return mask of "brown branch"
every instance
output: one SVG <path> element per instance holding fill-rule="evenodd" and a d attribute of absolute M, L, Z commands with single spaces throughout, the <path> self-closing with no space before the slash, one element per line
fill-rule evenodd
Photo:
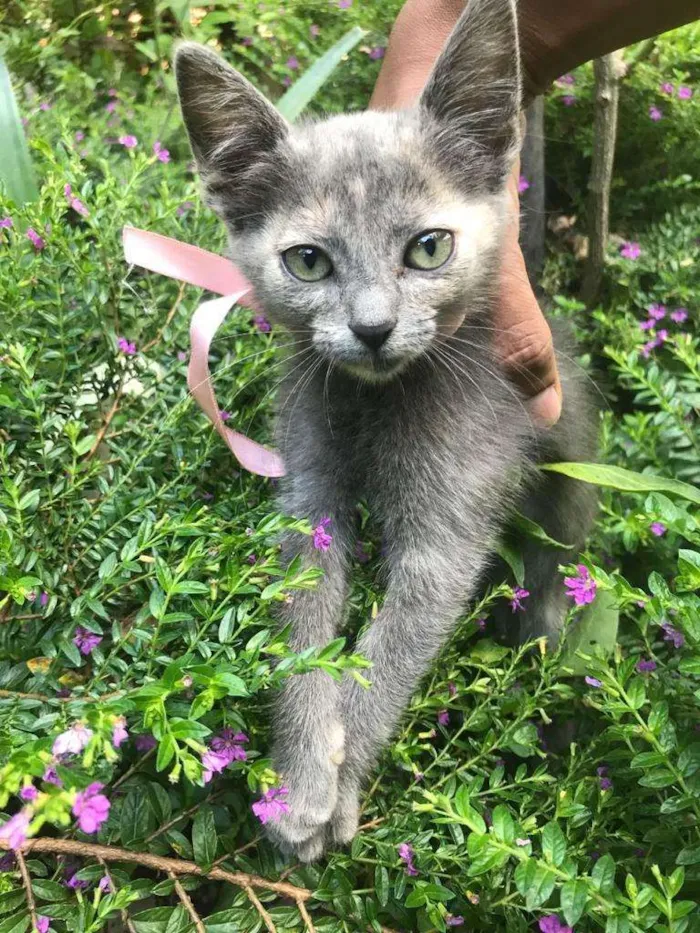
<path fill-rule="evenodd" d="M 184 295 L 187 283 L 182 283 L 179 288 L 177 297 L 162 326 L 154 338 L 142 347 L 142 352 L 145 352 L 153 348 L 161 339 L 165 330 L 171 322 L 181 302 Z"/>
<path fill-rule="evenodd" d="M 307 909 L 303 901 L 297 901 L 296 905 L 303 920 L 306 926 L 307 933 L 315 933 L 315 928 Z"/>
<path fill-rule="evenodd" d="M 61 697 L 29 692 L 29 693 L 4 689 L 0 689 L 0 699 L 5 698 L 28 699 L 39 700 L 45 702 L 55 701 L 61 703 L 88 702 L 104 702 L 124 695 L 124 691 L 116 691 L 99 696 L 77 696 Z"/>
<path fill-rule="evenodd" d="M 167 873 L 171 871 L 178 875 L 193 875 L 211 880 L 224 881 L 243 889 L 254 888 L 273 891 L 280 895 L 293 899 L 307 901 L 312 895 L 313 891 L 285 882 L 269 881 L 257 875 L 217 868 L 213 868 L 207 872 L 203 870 L 194 862 L 127 850 L 119 847 L 107 846 L 70 840 L 40 837 L 25 841 L 16 852 L 18 858 L 21 853 L 41 852 L 55 854 L 65 854 L 111 861 L 123 861 L 141 865 L 156 871 Z M 0 849 L 9 850 L 8 845 L 0 841 Z"/>
<path fill-rule="evenodd" d="M 106 433 L 118 409 L 122 397 L 124 384 L 122 382 L 118 388 L 115 399 L 112 406 L 107 414 L 94 442 L 87 455 L 85 462 L 87 463 L 94 456 Z"/>
<path fill-rule="evenodd" d="M 127 910 L 125 908 L 120 911 L 122 922 L 129 933 L 137 933 L 130 918 Z M 97 858 L 102 867 L 109 882 L 110 888 L 110 893 L 116 893 L 116 888 L 110 873 L 106 862 L 101 858 Z"/>
<path fill-rule="evenodd" d="M 175 890 L 182 904 L 192 920 L 198 933 L 206 933 L 205 927 L 194 906 L 189 896 L 173 871 L 168 871 L 169 878 L 173 879 Z"/>
<path fill-rule="evenodd" d="M 15 853 L 26 894 L 27 903 L 32 923 L 32 930 L 36 931 L 38 928 L 36 908 L 30 875 L 23 855 L 21 850 L 15 850 Z"/>
<path fill-rule="evenodd" d="M 271 933 L 278 933 L 272 919 L 260 901 L 251 887 L 247 885 L 244 889 L 247 896 L 256 909 L 265 924 L 267 930 Z"/>

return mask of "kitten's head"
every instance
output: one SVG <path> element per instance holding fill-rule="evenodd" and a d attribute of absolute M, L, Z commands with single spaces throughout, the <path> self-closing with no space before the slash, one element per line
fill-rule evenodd
<path fill-rule="evenodd" d="M 319 354 L 365 377 L 388 378 L 459 326 L 465 315 L 481 306 L 494 276 L 506 205 L 505 183 L 518 147 L 520 93 L 519 54 L 514 0 L 471 0 L 440 56 L 416 108 L 395 113 L 368 112 L 291 126 L 251 84 L 206 47 L 184 43 L 176 54 L 176 73 L 182 111 L 208 199 L 227 226 L 234 260 L 253 284 L 258 299 L 272 319 L 308 336 Z"/>

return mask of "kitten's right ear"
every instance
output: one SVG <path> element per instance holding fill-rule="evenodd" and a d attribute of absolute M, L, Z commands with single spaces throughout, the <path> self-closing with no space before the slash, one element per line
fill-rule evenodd
<path fill-rule="evenodd" d="M 175 72 L 181 109 L 193 152 L 212 206 L 234 226 L 242 208 L 253 206 L 239 204 L 241 197 L 264 199 L 268 187 L 280 179 L 274 179 L 276 165 L 280 173 L 283 159 L 273 156 L 279 143 L 286 138 L 289 126 L 270 102 L 245 78 L 231 67 L 218 55 L 206 47 L 195 43 L 185 42 L 178 47 L 175 57 Z"/>

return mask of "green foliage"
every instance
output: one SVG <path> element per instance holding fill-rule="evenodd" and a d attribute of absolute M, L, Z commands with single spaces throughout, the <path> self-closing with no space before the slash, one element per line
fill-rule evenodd
<path fill-rule="evenodd" d="M 223 232 L 198 200 L 182 131 L 174 115 L 171 74 L 160 67 L 178 33 L 216 42 L 276 100 L 295 71 L 284 64 L 296 55 L 302 71 L 356 25 L 369 30 L 366 49 L 383 44 L 398 4 L 353 4 L 348 10 L 319 0 L 260 11 L 252 3 L 162 4 L 95 10 L 35 1 L 3 7 L 3 48 L 14 75 L 41 194 L 23 206 L 0 194 L 0 217 L 12 216 L 14 227 L 0 229 L 0 474 L 0 805 L 6 818 L 19 811 L 19 789 L 31 780 L 41 793 L 30 805 L 33 833 L 101 843 L 280 880 L 310 889 L 307 909 L 319 933 L 392 930 L 445 931 L 451 918 L 464 917 L 464 929 L 525 932 L 552 913 L 579 932 L 698 933 L 700 873 L 700 515 L 698 319 L 700 211 L 693 181 L 654 175 L 660 148 L 634 151 L 623 128 L 617 178 L 645 171 L 650 188 L 615 194 L 627 236 L 642 244 L 639 261 L 623 260 L 612 247 L 604 306 L 587 316 L 569 292 L 555 297 L 555 312 L 573 322 L 585 344 L 584 371 L 603 373 L 602 466 L 585 466 L 583 478 L 602 484 L 600 524 L 584 558 L 598 589 L 588 612 L 572 607 L 563 644 L 507 648 L 493 639 L 489 609 L 511 593 L 512 578 L 473 607 L 418 694 L 367 790 L 360 835 L 317 866 L 291 866 L 262 837 L 250 803 L 278 779 L 270 769 L 267 714 L 271 692 L 289 675 L 319 668 L 334 676 L 372 677 L 350 646 L 354 630 L 377 611 L 380 540 L 364 510 L 359 538 L 370 562 L 357 565 L 346 638 L 295 655 L 274 623 L 272 606 L 317 583 L 318 573 L 280 564 L 277 541 L 283 527 L 309 534 L 307 523 L 275 514 L 270 482 L 242 473 L 186 393 L 187 322 L 200 297 L 194 290 L 123 266 L 119 230 L 127 222 L 220 251 Z M 26 858 L 37 908 L 57 932 L 99 933 L 126 910 L 136 933 L 170 933 L 194 929 L 170 878 L 125 861 L 109 863 L 113 892 L 98 887 L 105 869 L 91 858 L 69 863 L 36 851 Z M 281 335 L 265 336 L 241 309 L 218 336 L 212 354 L 219 398 L 237 425 L 267 441 Z M 260 913 L 241 888 L 190 875 L 181 882 L 212 933 L 264 929 Z M 690 81 L 695 55 L 691 29 L 660 40 L 623 86 L 623 109 L 663 79 Z M 378 65 L 359 46 L 324 85 L 313 106 L 336 111 L 365 104 Z M 0 933 L 29 929 L 25 895 L 16 865 L 0 875 Z M 99 834 L 81 833 L 73 812 L 77 794 L 97 780 L 112 806 Z M 205 783 L 202 755 L 224 728 L 247 735 L 242 756 Z M 694 100 L 673 102 L 676 171 L 696 160 Z M 581 142 L 589 131 L 585 107 L 562 108 L 560 87 L 549 100 L 551 133 Z M 304 920 L 290 899 L 260 888 L 256 891 L 278 930 L 304 930 Z M 579 145 L 570 175 L 554 146 L 550 173 L 577 199 L 585 190 L 586 148 Z M 651 303 L 666 304 L 668 338 L 644 357 L 642 322 Z M 82 752 L 54 763 L 53 741 L 79 721 L 92 732 Z M 559 249 L 549 259 L 548 283 L 576 282 L 574 258 Z M 74 642 L 78 628 L 101 639 L 87 655 Z M 410 842 L 418 875 L 408 875 L 397 850 Z M 113 732 L 124 716 L 130 737 L 115 749 Z M 518 531 L 543 540 L 542 530 L 522 519 Z M 688 321 L 669 324 L 670 311 L 687 306 Z M 171 151 L 166 165 L 152 152 L 156 140 Z M 25 235 L 30 225 L 46 242 L 39 251 Z M 41 780 L 52 762 L 62 786 Z M 134 356 L 119 349 L 118 338 L 137 344 Z M 139 139 L 131 151 L 117 141 L 130 133 Z M 507 540 L 517 570 L 517 541 Z"/>

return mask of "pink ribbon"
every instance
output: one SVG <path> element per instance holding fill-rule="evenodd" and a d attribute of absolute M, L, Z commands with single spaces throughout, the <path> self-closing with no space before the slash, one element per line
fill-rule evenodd
<path fill-rule="evenodd" d="M 212 385 L 208 359 L 211 342 L 232 307 L 237 304 L 253 305 L 252 287 L 239 270 L 225 258 L 191 245 L 148 231 L 126 226 L 123 230 L 123 247 L 127 263 L 215 292 L 224 297 L 203 302 L 194 313 L 190 327 L 191 352 L 187 377 L 188 386 L 194 398 L 207 416 L 238 461 L 249 472 L 270 477 L 279 477 L 285 474 L 284 463 L 278 453 L 263 446 L 225 425 Z"/>

